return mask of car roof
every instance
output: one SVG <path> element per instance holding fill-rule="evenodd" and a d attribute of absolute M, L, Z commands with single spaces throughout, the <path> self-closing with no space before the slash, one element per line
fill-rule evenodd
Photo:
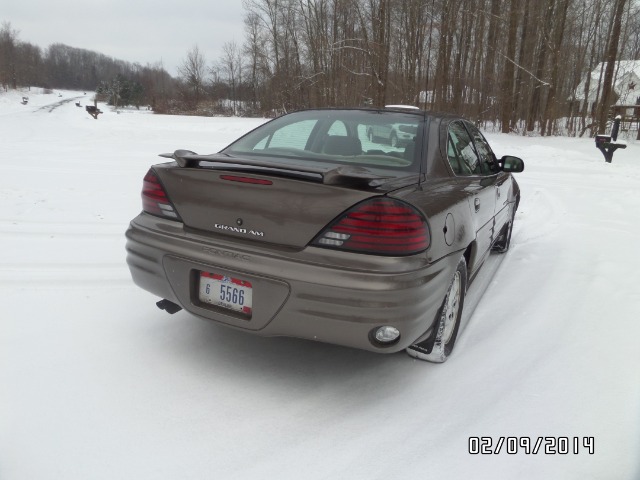
<path fill-rule="evenodd" d="M 463 117 L 452 113 L 420 109 L 420 108 L 401 105 L 391 105 L 379 108 L 369 107 L 321 107 L 301 109 L 286 113 L 294 113 L 308 111 L 354 111 L 377 112 L 383 113 L 388 112 L 408 114 L 412 114 L 418 116 L 428 117 L 451 121 L 454 120 L 467 120 Z"/>

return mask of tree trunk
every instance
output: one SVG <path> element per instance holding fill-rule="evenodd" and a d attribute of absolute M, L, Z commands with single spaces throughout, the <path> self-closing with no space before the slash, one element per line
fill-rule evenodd
<path fill-rule="evenodd" d="M 607 63 L 604 77 L 602 98 L 598 114 L 598 130 L 601 134 L 605 134 L 608 111 L 612 102 L 613 96 L 613 74 L 618 52 L 618 47 L 621 31 L 622 17 L 626 0 L 616 0 L 611 35 L 609 40 L 606 58 Z"/>
<path fill-rule="evenodd" d="M 517 15 L 516 0 L 511 0 L 509 12 L 509 24 L 507 46 L 507 59 L 503 74 L 502 82 L 501 129 L 502 133 L 509 133 L 511 129 L 511 120 L 514 101 L 513 91 L 514 85 L 514 59 L 516 47 L 517 19 Z"/>
<path fill-rule="evenodd" d="M 547 6 L 539 41 L 539 46 L 536 64 L 536 69 L 534 74 L 537 79 L 542 79 L 544 72 L 545 63 L 547 59 L 548 47 L 548 35 L 547 26 L 551 25 L 554 13 L 555 0 L 548 0 Z M 527 120 L 527 131 L 532 132 L 535 128 L 535 124 L 539 119 L 540 105 L 542 97 L 541 93 L 542 85 L 536 85 L 533 90 L 533 93 L 531 98 Z"/>
<path fill-rule="evenodd" d="M 498 20 L 500 12 L 501 0 L 491 0 L 491 10 L 489 18 L 489 24 L 486 53 L 486 61 L 483 73 L 483 91 L 481 103 L 480 116 L 483 121 L 489 118 L 494 119 L 495 115 L 488 116 L 487 113 L 489 110 L 492 102 L 495 102 L 496 64 L 496 53 L 498 34 Z"/>
<path fill-rule="evenodd" d="M 553 51 L 551 57 L 551 67 L 550 86 L 542 121 L 541 130 L 541 135 L 544 136 L 550 134 L 552 129 L 551 124 L 555 119 L 557 111 L 557 104 L 556 95 L 558 91 L 559 75 L 559 63 L 562 44 L 565 28 L 565 23 L 569 4 L 569 0 L 562 0 L 559 6 L 559 18 L 556 14 L 556 24 L 554 27 L 553 42 Z"/>

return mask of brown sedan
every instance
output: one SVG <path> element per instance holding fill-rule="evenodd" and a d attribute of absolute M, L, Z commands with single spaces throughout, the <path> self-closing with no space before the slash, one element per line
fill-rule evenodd
<path fill-rule="evenodd" d="M 511 173 L 524 170 L 522 159 L 509 156 L 497 159 L 480 131 L 465 119 L 409 109 L 325 109 L 302 111 L 279 117 L 246 134 L 217 154 L 200 155 L 184 150 L 162 155 L 173 160 L 153 166 L 144 178 L 142 194 L 143 212 L 133 219 L 127 232 L 127 261 L 136 285 L 162 298 L 157 305 L 171 314 L 183 308 L 197 316 L 263 336 L 285 335 L 387 353 L 405 349 L 414 357 L 436 362 L 445 361 L 455 345 L 466 290 L 491 250 L 505 252 L 509 247 L 512 226 L 519 199 L 519 188 Z M 398 124 L 411 139 L 400 146 L 374 142 L 368 133 L 374 125 Z"/>

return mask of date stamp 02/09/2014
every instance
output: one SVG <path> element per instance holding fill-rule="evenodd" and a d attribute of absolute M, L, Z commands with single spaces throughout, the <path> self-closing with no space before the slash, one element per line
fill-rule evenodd
<path fill-rule="evenodd" d="M 497 454 L 504 453 L 512 455 L 520 453 L 528 454 L 563 455 L 585 453 L 593 455 L 595 451 L 595 444 L 594 437 L 590 437 L 586 436 L 582 437 L 576 436 L 570 437 L 552 436 L 524 437 L 500 436 L 494 441 L 494 437 L 486 437 L 469 437 L 468 448 L 469 454 Z"/>

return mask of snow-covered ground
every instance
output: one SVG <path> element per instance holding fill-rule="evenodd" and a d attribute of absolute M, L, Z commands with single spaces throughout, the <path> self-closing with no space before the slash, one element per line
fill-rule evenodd
<path fill-rule="evenodd" d="M 194 318 L 183 312 L 170 316 L 154 307 L 157 299 L 133 285 L 125 263 L 124 232 L 130 219 L 139 212 L 142 177 L 159 153 L 185 147 L 205 154 L 216 151 L 263 120 L 256 119 L 175 117 L 113 112 L 103 105 L 104 114 L 94 121 L 83 109 L 90 100 L 83 92 L 29 93 L 29 105 L 20 105 L 21 92 L 0 93 L 0 480 L 173 479 L 378 479 L 413 478 L 488 479 L 639 479 L 640 473 L 640 143 L 633 141 L 607 165 L 590 139 L 534 138 L 488 134 L 498 155 L 515 154 L 526 160 L 526 170 L 517 177 L 523 192 L 509 254 L 491 258 L 492 278 L 447 364 L 435 365 L 413 360 L 404 354 L 387 356 L 293 339 L 254 337 Z M 538 437 L 567 437 L 569 454 L 545 454 L 546 439 L 538 453 L 528 453 L 521 438 L 517 454 L 507 454 L 507 440 L 498 454 L 469 454 L 469 437 L 491 437 L 493 451 L 502 437 L 530 437 L 532 451 Z M 584 445 L 586 437 L 593 437 L 593 455 Z"/>

